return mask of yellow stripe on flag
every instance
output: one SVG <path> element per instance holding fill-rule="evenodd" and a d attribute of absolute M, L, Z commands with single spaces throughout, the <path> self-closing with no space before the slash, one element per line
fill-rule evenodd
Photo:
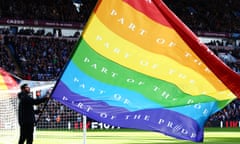
<path fill-rule="evenodd" d="M 101 5 L 97 10 L 96 15 L 101 22 L 109 29 L 118 35 L 137 45 L 142 48 L 154 53 L 157 53 L 165 55 L 182 63 L 182 64 L 202 72 L 205 73 L 206 67 L 204 63 L 201 63 L 201 66 L 199 64 L 200 60 L 176 32 L 171 28 L 155 22 L 148 17 L 132 8 L 127 4 L 121 1 L 116 0 L 117 5 L 109 5 L 107 1 L 103 1 Z M 201 67 L 203 69 L 198 68 Z"/>
<path fill-rule="evenodd" d="M 153 53 L 143 49 L 133 43 L 130 42 L 117 35 L 111 31 L 99 21 L 99 20 L 95 15 L 91 17 L 91 22 L 83 36 L 89 45 L 96 51 L 102 55 L 124 66 L 134 70 L 151 76 L 156 78 L 170 82 L 175 84 L 185 92 L 194 95 L 202 94 L 203 93 L 208 95 L 210 94 L 217 99 L 226 99 L 233 96 L 231 92 L 227 90 L 227 89 L 213 74 L 209 72 L 205 72 L 205 76 L 202 75 L 190 68 L 183 65 L 179 62 L 175 60 L 164 55 L 158 54 Z M 216 94 L 217 91 L 221 91 L 225 94 L 222 95 Z M 226 93 L 229 97 L 226 98 Z"/>
<path fill-rule="evenodd" d="M 7 85 L 6 85 L 2 75 L 0 75 L 0 90 L 7 90 L 8 89 Z"/>

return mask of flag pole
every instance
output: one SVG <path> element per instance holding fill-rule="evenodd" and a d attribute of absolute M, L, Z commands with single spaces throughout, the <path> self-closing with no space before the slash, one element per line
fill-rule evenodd
<path fill-rule="evenodd" d="M 84 114 L 83 117 L 83 144 L 86 144 L 86 135 L 87 129 L 86 125 L 87 121 L 87 118 Z"/>

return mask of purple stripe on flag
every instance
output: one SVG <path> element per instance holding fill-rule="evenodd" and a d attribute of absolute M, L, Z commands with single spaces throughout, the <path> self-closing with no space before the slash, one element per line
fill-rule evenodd
<path fill-rule="evenodd" d="M 55 93 L 51 96 L 55 99 L 68 106 L 72 109 L 83 114 L 88 116 L 90 118 L 115 126 L 130 128 L 134 128 L 159 132 L 161 132 L 167 135 L 174 136 L 180 139 L 188 139 L 194 141 L 203 141 L 203 128 L 199 127 L 197 123 L 192 119 L 181 114 L 176 112 L 161 108 L 155 109 L 145 109 L 131 112 L 126 109 L 122 107 L 109 106 L 106 102 L 98 100 L 94 100 L 90 99 L 86 96 L 82 96 L 78 94 L 74 93 L 61 81 L 59 81 L 58 85 L 55 89 Z"/>

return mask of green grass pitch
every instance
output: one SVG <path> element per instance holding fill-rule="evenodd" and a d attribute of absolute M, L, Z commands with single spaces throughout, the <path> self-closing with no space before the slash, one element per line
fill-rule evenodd
<path fill-rule="evenodd" d="M 166 136 L 160 133 L 132 130 L 124 130 L 105 130 L 93 131 L 89 130 L 86 134 L 86 144 L 169 144 L 173 143 L 189 144 L 194 142 L 191 142 L 182 140 L 178 140 L 174 138 Z M 83 133 L 80 131 L 37 131 L 35 136 L 34 143 L 35 144 L 83 144 Z M 227 129 L 221 128 L 206 128 L 204 135 L 205 136 L 203 144 L 240 144 L 240 128 L 236 128 L 232 129 L 228 128 Z"/>
<path fill-rule="evenodd" d="M 88 130 L 86 134 L 86 139 L 85 144 L 178 144 L 176 143 L 185 144 L 190 144 L 195 143 L 189 141 L 179 140 L 156 132 L 142 131 L 126 129 L 115 129 L 113 130 Z M 52 130 L 37 130 L 34 135 L 34 144 L 84 144 L 83 137 L 83 132 L 80 130 L 75 131 L 71 130 L 67 131 L 67 130 L 63 131 L 57 130 L 56 131 Z M 240 128 L 205 128 L 204 136 L 204 140 L 203 144 L 240 144 Z M 15 135 L 19 134 L 15 131 L 13 134 L 13 131 L 3 131 L 0 134 L 0 144 L 17 144 L 18 136 Z"/>

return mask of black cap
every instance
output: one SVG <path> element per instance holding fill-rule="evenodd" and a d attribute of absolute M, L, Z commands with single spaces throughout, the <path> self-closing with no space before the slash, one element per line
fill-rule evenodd
<path fill-rule="evenodd" d="M 24 84 L 23 85 L 22 84 L 20 88 L 21 88 L 22 91 L 25 87 L 28 87 L 28 84 Z"/>

